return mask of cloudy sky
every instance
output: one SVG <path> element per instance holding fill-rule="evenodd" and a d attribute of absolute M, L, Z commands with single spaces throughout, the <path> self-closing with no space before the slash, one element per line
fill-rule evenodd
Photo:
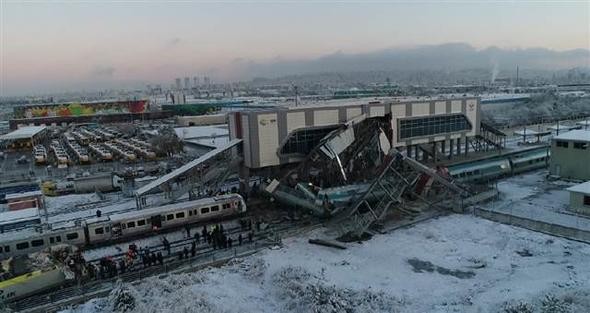
<path fill-rule="evenodd" d="M 97 1 L 28 2 L 0 0 L 1 96 L 40 91 L 69 90 L 86 86 L 112 86 L 118 82 L 133 81 L 171 83 L 174 77 L 209 74 L 215 80 L 241 78 L 232 72 L 232 64 L 254 61 L 263 63 L 284 60 L 312 59 L 337 52 L 361 53 L 384 49 L 453 42 L 463 42 L 479 49 L 495 46 L 508 49 L 539 47 L 560 51 L 590 47 L 590 5 L 588 1 L 554 2 L 455 1 L 451 2 L 376 2 L 370 3 L 340 2 L 231 2 Z"/>

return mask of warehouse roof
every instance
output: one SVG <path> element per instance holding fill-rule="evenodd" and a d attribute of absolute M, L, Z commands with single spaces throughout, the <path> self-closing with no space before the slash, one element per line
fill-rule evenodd
<path fill-rule="evenodd" d="M 585 194 L 590 195 L 590 181 L 583 183 L 567 188 L 568 191 L 573 192 L 581 193 Z"/>
<path fill-rule="evenodd" d="M 590 142 L 590 131 L 586 130 L 573 130 L 568 132 L 567 132 L 558 136 L 554 137 L 554 139 L 563 140 L 568 140 L 585 141 Z"/>
<path fill-rule="evenodd" d="M 25 139 L 29 139 L 46 129 L 46 126 L 25 126 L 27 127 L 22 127 L 14 131 L 4 135 L 0 136 L 0 140 L 8 140 Z"/>
<path fill-rule="evenodd" d="M 44 194 L 39 190 L 35 190 L 33 191 L 29 191 L 25 192 L 8 194 L 5 196 L 5 200 L 11 200 L 24 198 L 29 197 L 37 196 L 41 196 Z"/>

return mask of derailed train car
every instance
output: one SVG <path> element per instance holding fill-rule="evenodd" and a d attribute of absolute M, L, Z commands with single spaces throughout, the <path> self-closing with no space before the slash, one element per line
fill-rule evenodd
<path fill-rule="evenodd" d="M 487 181 L 506 176 L 518 174 L 533 170 L 547 167 L 549 163 L 550 153 L 549 147 L 539 147 L 536 148 L 520 151 L 482 160 L 478 160 L 470 162 L 449 166 L 448 170 L 453 179 L 460 182 Z"/>
<path fill-rule="evenodd" d="M 67 244 L 79 247 L 89 246 L 154 234 L 161 230 L 171 229 L 186 225 L 200 222 L 225 218 L 238 215 L 246 212 L 246 206 L 242 197 L 237 194 L 228 194 L 214 197 L 156 207 L 142 210 L 119 213 L 106 216 L 88 218 L 80 222 L 74 222 L 46 231 L 37 231 L 30 229 L 0 234 L 0 260 L 19 255 L 24 255 L 38 251 L 57 244 Z"/>

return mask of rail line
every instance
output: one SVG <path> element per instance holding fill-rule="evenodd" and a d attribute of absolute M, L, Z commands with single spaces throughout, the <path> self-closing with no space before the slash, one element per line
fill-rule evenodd
<path fill-rule="evenodd" d="M 249 255 L 257 252 L 264 248 L 274 245 L 280 244 L 282 238 L 301 232 L 310 230 L 320 226 L 320 223 L 298 222 L 289 222 L 287 223 L 271 224 L 264 230 L 254 232 L 253 242 L 249 242 L 226 249 L 214 249 L 205 243 L 198 245 L 196 256 L 183 259 L 178 259 L 177 255 L 186 245 L 191 243 L 194 239 L 188 238 L 171 242 L 171 254 L 164 257 L 164 264 L 147 267 L 140 265 L 131 268 L 125 273 L 112 277 L 90 281 L 80 285 L 76 285 L 57 290 L 53 290 L 7 304 L 14 311 L 34 313 L 39 312 L 56 312 L 69 306 L 85 302 L 92 298 L 105 296 L 114 288 L 117 281 L 132 282 L 156 275 L 195 271 L 210 266 L 219 266 L 232 259 Z M 240 230 L 239 226 L 226 230 L 232 234 L 247 233 L 251 230 Z M 149 248 L 153 252 L 166 250 L 163 245 L 158 245 Z M 88 262 L 96 262 L 96 259 Z M 121 257 L 124 253 L 117 255 Z"/>

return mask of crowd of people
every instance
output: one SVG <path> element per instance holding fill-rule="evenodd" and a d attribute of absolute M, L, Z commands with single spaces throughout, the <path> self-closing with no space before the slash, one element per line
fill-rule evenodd
<path fill-rule="evenodd" d="M 171 244 L 165 236 L 161 238 L 162 246 L 161 250 L 153 251 L 148 247 L 142 248 L 138 248 L 136 244 L 130 244 L 127 251 L 119 258 L 108 256 L 101 258 L 96 264 L 83 262 L 84 268 L 90 279 L 104 279 L 111 278 L 129 271 L 151 267 L 164 265 L 165 258 L 163 253 L 166 253 L 166 258 L 174 257 Z M 179 260 L 191 258 L 196 256 L 198 245 L 205 244 L 215 250 L 222 249 L 228 249 L 236 245 L 240 246 L 246 243 L 252 243 L 254 234 L 252 221 L 249 219 L 244 219 L 239 221 L 241 232 L 235 236 L 231 236 L 228 231 L 224 229 L 223 224 L 217 224 L 210 226 L 204 225 L 200 232 L 196 231 L 191 235 L 191 229 L 189 226 L 185 227 L 187 238 L 192 238 L 190 245 L 186 245 L 176 252 L 176 255 Z M 257 221 L 255 225 L 259 232 L 261 222 Z M 247 230 L 247 235 L 241 234 Z"/>

